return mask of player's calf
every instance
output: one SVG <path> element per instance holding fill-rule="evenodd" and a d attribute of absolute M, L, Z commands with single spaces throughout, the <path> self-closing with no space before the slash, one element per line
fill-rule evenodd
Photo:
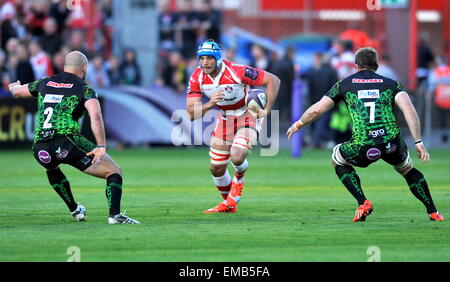
<path fill-rule="evenodd" d="M 77 203 L 75 201 L 71 191 L 70 184 L 63 172 L 58 168 L 55 169 L 49 170 L 46 172 L 50 183 L 53 188 L 57 193 L 63 200 L 71 212 L 75 211 L 77 207 Z"/>

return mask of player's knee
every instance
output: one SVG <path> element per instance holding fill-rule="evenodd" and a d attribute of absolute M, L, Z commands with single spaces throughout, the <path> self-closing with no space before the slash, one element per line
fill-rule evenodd
<path fill-rule="evenodd" d="M 227 168 L 227 166 L 225 165 L 218 166 L 216 165 L 211 165 L 210 167 L 210 171 L 212 175 L 216 177 L 220 177 L 224 175 Z"/>
<path fill-rule="evenodd" d="M 404 176 L 405 175 L 413 169 L 414 167 L 411 159 L 409 153 L 408 153 L 407 157 L 403 162 L 398 165 L 395 165 L 394 168 L 397 172 Z"/>
<path fill-rule="evenodd" d="M 339 151 L 339 149 L 342 144 L 338 144 L 333 148 L 332 153 L 331 159 L 333 167 L 339 166 L 343 166 L 348 165 L 348 164 L 342 156 Z"/>
<path fill-rule="evenodd" d="M 231 150 L 231 161 L 234 165 L 238 166 L 242 164 L 245 160 L 247 158 L 248 152 L 247 150 L 239 149 L 236 148 L 235 150 Z"/>

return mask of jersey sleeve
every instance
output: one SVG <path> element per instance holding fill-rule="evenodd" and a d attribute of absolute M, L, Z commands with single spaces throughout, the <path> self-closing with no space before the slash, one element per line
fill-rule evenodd
<path fill-rule="evenodd" d="M 35 81 L 28 84 L 28 89 L 31 94 L 33 97 L 37 97 L 39 92 L 38 89 L 38 87 L 40 83 L 43 79 L 37 79 L 39 80 L 35 80 Z"/>
<path fill-rule="evenodd" d="M 186 91 L 187 98 L 202 97 L 202 93 L 200 88 L 200 84 L 197 77 L 198 77 L 198 75 L 195 71 L 191 76 L 189 81 L 187 90 Z"/>
<path fill-rule="evenodd" d="M 83 98 L 84 102 L 85 102 L 90 99 L 98 99 L 98 96 L 95 90 L 90 85 L 86 85 L 85 90 L 83 96 Z"/>
<path fill-rule="evenodd" d="M 344 96 L 342 93 L 341 89 L 341 85 L 342 81 L 338 81 L 338 82 L 334 84 L 334 86 L 324 95 L 332 99 L 335 104 L 338 104 L 342 99 L 343 101 Z"/>
<path fill-rule="evenodd" d="M 394 96 L 399 93 L 405 91 L 405 90 L 401 83 L 400 82 L 396 82 L 396 86 L 394 90 Z"/>
<path fill-rule="evenodd" d="M 242 83 L 245 84 L 253 86 L 261 86 L 263 82 L 265 74 L 264 70 L 258 69 L 259 68 L 254 68 L 244 65 L 239 65 L 233 64 L 233 69 L 239 77 L 240 78 Z"/>

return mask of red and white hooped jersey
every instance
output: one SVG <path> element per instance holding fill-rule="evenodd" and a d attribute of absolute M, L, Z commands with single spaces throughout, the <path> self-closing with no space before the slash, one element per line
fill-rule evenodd
<path fill-rule="evenodd" d="M 224 90 L 225 97 L 223 101 L 216 103 L 223 116 L 239 116 L 245 113 L 247 108 L 245 102 L 246 95 L 250 89 L 250 86 L 261 86 L 264 78 L 264 71 L 260 69 L 250 67 L 245 65 L 235 64 L 224 59 L 223 61 L 220 73 L 213 79 L 210 75 L 205 74 L 199 66 L 190 77 L 189 86 L 187 90 L 187 97 L 201 97 L 204 95 L 209 98 L 220 88 Z"/>

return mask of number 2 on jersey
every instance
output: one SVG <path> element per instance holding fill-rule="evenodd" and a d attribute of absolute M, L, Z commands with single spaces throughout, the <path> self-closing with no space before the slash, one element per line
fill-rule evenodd
<path fill-rule="evenodd" d="M 49 122 L 53 114 L 53 108 L 51 107 L 47 107 L 44 111 L 44 115 L 48 115 L 47 116 L 43 124 L 43 128 L 46 129 L 52 128 L 52 123 Z"/>
<path fill-rule="evenodd" d="M 365 102 L 364 105 L 365 107 L 369 107 L 369 121 L 370 123 L 374 123 L 375 121 L 375 102 Z"/>

